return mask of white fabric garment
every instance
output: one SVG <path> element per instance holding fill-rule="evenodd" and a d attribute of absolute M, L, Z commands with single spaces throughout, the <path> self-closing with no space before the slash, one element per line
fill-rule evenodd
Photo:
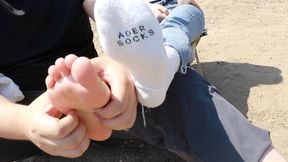
<path fill-rule="evenodd" d="M 0 94 L 10 101 L 12 102 L 16 102 L 20 101 L 24 99 L 24 95 L 23 94 L 17 85 L 9 78 L 4 75 L 5 74 L 0 73 Z"/>
<path fill-rule="evenodd" d="M 167 55 L 166 50 L 170 50 L 164 47 L 162 33 L 159 23 L 150 8 L 144 0 L 97 0 L 94 9 L 94 14 L 100 43 L 105 54 L 106 54 L 128 68 L 132 74 L 137 92 L 138 101 L 143 105 L 150 108 L 159 106 L 165 99 L 167 90 L 174 76 L 175 72 L 174 67 L 170 68 L 171 64 L 177 68 L 178 68 L 180 60 L 176 60 L 176 62 L 170 63 L 172 57 L 173 59 L 175 55 Z M 176 57 L 180 57 L 177 54 Z"/>

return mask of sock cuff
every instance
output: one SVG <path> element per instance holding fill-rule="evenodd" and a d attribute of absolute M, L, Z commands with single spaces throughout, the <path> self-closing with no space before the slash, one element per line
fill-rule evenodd
<path fill-rule="evenodd" d="M 153 88 L 145 86 L 144 86 L 136 80 L 134 80 L 134 84 L 136 88 L 137 94 L 137 96 L 138 102 L 146 107 L 150 108 L 154 108 L 159 106 L 164 102 L 166 95 L 167 90 L 169 86 L 170 85 L 166 86 L 167 85 L 157 88 L 153 87 Z"/>
<path fill-rule="evenodd" d="M 169 88 L 170 84 L 173 79 L 175 74 L 178 70 L 180 65 L 180 57 L 178 53 L 174 48 L 169 46 L 165 46 L 165 48 L 167 56 L 168 61 L 166 61 L 168 64 L 167 68 L 168 68 L 166 77 L 167 76 L 166 80 L 162 83 L 160 87 L 148 87 L 143 85 L 146 85 L 137 80 L 137 78 L 134 78 L 134 84 L 136 88 L 137 92 L 137 96 L 139 103 L 147 107 L 152 108 L 156 107 L 160 105 L 164 102 L 168 88 Z"/>
<path fill-rule="evenodd" d="M 165 48 L 168 60 L 169 65 L 169 69 L 168 74 L 169 72 L 170 76 L 174 76 L 174 74 L 178 71 L 180 64 L 180 56 L 176 49 L 172 48 L 174 47 L 169 46 L 165 46 Z"/>

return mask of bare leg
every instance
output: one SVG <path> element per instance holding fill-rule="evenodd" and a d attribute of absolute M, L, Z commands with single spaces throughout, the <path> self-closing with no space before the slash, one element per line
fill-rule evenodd
<path fill-rule="evenodd" d="M 49 74 L 46 79 L 47 90 L 49 98 L 52 104 L 60 110 L 61 112 L 66 113 L 71 109 L 75 109 L 79 117 L 83 122 L 86 126 L 88 134 L 92 140 L 104 140 L 110 137 L 112 130 L 102 125 L 97 116 L 93 111 L 97 108 L 103 107 L 110 99 L 110 92 L 109 88 L 104 81 L 101 80 L 98 75 L 100 69 L 95 69 L 89 59 L 84 57 L 78 57 L 74 55 L 69 55 L 64 58 L 66 59 L 61 58 L 57 59 L 54 65 L 50 66 L 48 72 Z"/>

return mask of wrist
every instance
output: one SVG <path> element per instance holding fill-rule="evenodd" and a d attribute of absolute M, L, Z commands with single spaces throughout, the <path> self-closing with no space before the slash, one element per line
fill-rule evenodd
<path fill-rule="evenodd" d="M 9 139 L 23 140 L 27 139 L 25 132 L 25 127 L 27 120 L 27 119 L 26 117 L 25 119 L 27 106 L 16 104 L 8 102 L 3 103 L 2 101 L 0 111 L 0 126 L 1 128 L 0 133 L 0 137 L 6 138 Z"/>
<path fill-rule="evenodd" d="M 11 128 L 15 130 L 13 131 L 12 129 L 13 135 L 12 133 L 11 138 L 13 138 L 19 140 L 26 140 L 28 139 L 26 131 L 28 127 L 29 118 L 28 114 L 31 112 L 28 112 L 28 106 L 17 104 L 15 104 L 14 109 L 15 109 L 13 114 L 15 114 L 14 118 L 12 115 L 13 121 L 11 123 Z"/>
<path fill-rule="evenodd" d="M 29 131 L 30 131 L 29 127 L 30 128 L 31 119 L 33 118 L 32 115 L 33 112 L 31 112 L 29 106 L 24 106 L 26 107 L 22 109 L 19 113 L 18 123 L 19 127 L 19 138 L 21 138 L 23 140 L 30 140 Z"/>

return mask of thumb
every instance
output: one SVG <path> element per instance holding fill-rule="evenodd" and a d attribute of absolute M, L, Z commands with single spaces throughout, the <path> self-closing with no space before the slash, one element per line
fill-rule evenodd
<path fill-rule="evenodd" d="M 51 108 L 47 113 L 48 115 L 52 117 L 57 118 L 59 119 L 62 115 L 62 113 L 58 110 L 54 108 Z"/>

